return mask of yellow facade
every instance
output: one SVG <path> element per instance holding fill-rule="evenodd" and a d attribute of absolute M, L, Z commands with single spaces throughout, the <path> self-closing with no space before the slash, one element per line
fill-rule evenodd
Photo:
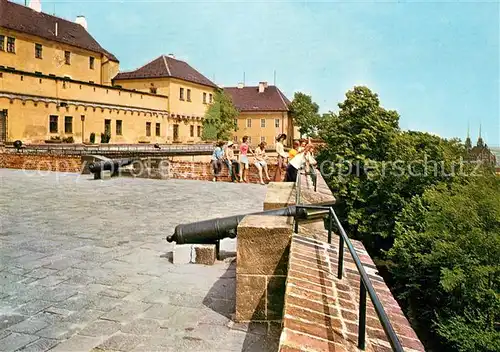
<path fill-rule="evenodd" d="M 0 35 L 4 37 L 4 51 L 0 50 L 0 86 L 0 141 L 12 142 L 19 139 L 25 143 L 39 143 L 56 138 L 72 137 L 76 143 L 89 142 L 91 132 L 96 135 L 95 141 L 99 144 L 101 133 L 108 131 L 111 136 L 110 143 L 196 143 L 201 141 L 202 121 L 207 105 L 203 103 L 203 91 L 208 97 L 213 94 L 213 88 L 172 78 L 116 82 L 113 87 L 113 79 L 119 71 L 119 64 L 102 54 L 1 28 Z M 14 50 L 7 50 L 7 38 L 14 38 Z M 185 87 L 186 101 L 179 100 L 180 87 Z M 170 105 L 170 93 L 174 96 L 176 101 Z M 187 89 L 190 90 L 191 101 L 187 101 Z"/>
<path fill-rule="evenodd" d="M 114 84 L 124 88 L 145 92 L 155 92 L 158 94 L 169 96 L 168 105 L 168 109 L 171 114 L 175 116 L 190 116 L 203 117 L 209 104 L 213 98 L 215 92 L 215 88 L 173 78 L 150 78 L 146 79 L 131 79 L 115 80 Z M 181 88 L 183 95 L 181 98 Z"/>
<path fill-rule="evenodd" d="M 5 36 L 4 51 L 0 51 L 0 62 L 2 66 L 15 68 L 17 70 L 31 72 L 37 72 L 47 75 L 53 75 L 61 77 L 68 77 L 75 80 L 91 82 L 98 84 L 103 84 L 103 76 L 110 83 L 109 76 L 117 74 L 115 71 L 119 63 L 112 62 L 106 65 L 102 65 L 103 61 L 108 62 L 109 60 L 104 55 L 53 41 L 49 41 L 45 39 L 1 28 L 0 29 L 0 36 Z M 8 38 L 14 38 L 15 49 L 13 53 L 7 50 L 7 44 Z M 37 44 L 41 50 L 41 55 L 37 55 Z M 69 63 L 66 62 L 66 52 L 69 52 Z M 93 64 L 91 69 L 91 58 L 93 58 Z"/>
<path fill-rule="evenodd" d="M 236 143 L 241 142 L 243 136 L 249 136 L 249 144 L 252 146 L 257 146 L 261 141 L 265 141 L 270 148 L 274 146 L 276 137 L 280 134 L 283 133 L 287 134 L 287 140 L 285 144 L 289 145 L 293 137 L 293 131 L 288 113 L 285 111 L 281 112 L 241 112 L 237 119 L 237 130 L 233 134 L 233 138 Z"/>

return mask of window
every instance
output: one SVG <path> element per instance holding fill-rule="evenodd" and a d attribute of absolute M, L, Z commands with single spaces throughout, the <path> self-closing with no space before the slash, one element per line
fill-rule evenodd
<path fill-rule="evenodd" d="M 192 124 L 190 127 L 190 137 L 194 137 L 194 127 Z"/>
<path fill-rule="evenodd" d="M 174 124 L 173 127 L 173 137 L 174 141 L 178 141 L 179 139 L 179 126 L 178 124 Z"/>
<path fill-rule="evenodd" d="M 94 69 L 94 65 L 95 59 L 94 57 L 89 57 L 89 68 L 93 70 Z"/>
<path fill-rule="evenodd" d="M 237 124 L 238 120 L 236 119 L 234 119 L 234 129 L 236 132 L 237 128 Z"/>
<path fill-rule="evenodd" d="M 184 88 L 181 87 L 180 90 L 180 100 L 184 100 Z"/>
<path fill-rule="evenodd" d="M 279 119 L 275 119 L 275 127 L 278 128 L 280 127 L 280 120 Z"/>
<path fill-rule="evenodd" d="M 151 122 L 146 122 L 146 136 L 149 136 L 147 137 L 151 136 Z"/>
<path fill-rule="evenodd" d="M 35 44 L 35 58 L 42 59 L 42 45 L 40 44 Z"/>
<path fill-rule="evenodd" d="M 213 98 L 212 94 L 209 94 L 209 103 L 212 103 Z"/>
<path fill-rule="evenodd" d="M 66 116 L 65 119 L 65 133 L 66 133 L 70 134 L 74 132 L 72 132 L 73 120 L 72 116 Z"/>
<path fill-rule="evenodd" d="M 266 127 L 266 120 L 265 119 L 261 119 L 261 127 L 263 127 L 261 128 Z"/>
<path fill-rule="evenodd" d="M 237 136 L 233 136 L 233 140 L 235 144 L 236 143 L 238 142 L 238 137 Z"/>
<path fill-rule="evenodd" d="M 247 119 L 247 127 L 250 128 L 252 127 L 252 120 L 251 119 Z"/>
<path fill-rule="evenodd" d="M 197 126 L 197 137 L 200 137 L 201 135 L 201 126 Z"/>
<path fill-rule="evenodd" d="M 104 133 L 107 135 L 111 135 L 111 120 L 109 119 L 105 119 L 104 122 Z"/>
<path fill-rule="evenodd" d="M 70 65 L 71 63 L 71 55 L 70 51 L 65 51 L 65 63 L 66 65 Z"/>
<path fill-rule="evenodd" d="M 206 97 L 207 99 L 207 93 L 205 92 L 203 92 L 203 104 L 206 104 L 207 102 Z"/>
<path fill-rule="evenodd" d="M 5 48 L 4 44 L 5 40 L 5 36 L 1 35 L 0 36 L 0 51 L 5 51 Z"/>
<path fill-rule="evenodd" d="M 116 135 L 117 135 L 121 136 L 122 134 L 122 120 L 116 120 Z"/>
<path fill-rule="evenodd" d="M 160 123 L 156 123 L 155 130 L 156 128 L 155 133 L 156 131 L 156 136 L 159 137 L 161 133 L 161 125 Z"/>
<path fill-rule="evenodd" d="M 150 87 L 150 93 L 155 94 L 157 94 L 157 88 L 155 87 Z"/>
<path fill-rule="evenodd" d="M 266 142 L 266 138 L 262 136 L 260 138 L 260 142 Z"/>
<path fill-rule="evenodd" d="M 58 133 L 58 116 L 54 115 L 51 115 L 49 119 L 49 132 L 52 133 Z"/>
<path fill-rule="evenodd" d="M 187 89 L 187 101 L 190 102 L 191 100 L 191 90 L 189 89 Z"/>
<path fill-rule="evenodd" d="M 7 40 L 7 52 L 11 53 L 15 53 L 15 38 L 11 37 L 8 37 Z"/>

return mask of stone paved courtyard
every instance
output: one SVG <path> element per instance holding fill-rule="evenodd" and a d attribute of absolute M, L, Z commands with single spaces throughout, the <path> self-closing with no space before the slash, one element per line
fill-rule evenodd
<path fill-rule="evenodd" d="M 177 224 L 215 217 L 261 210 L 266 188 L 259 185 L 252 185 L 173 180 L 165 181 L 141 179 L 119 178 L 103 181 L 92 181 L 89 175 L 82 175 L 0 169 L 0 351 L 100 351 L 271 351 L 277 349 L 276 336 L 265 336 L 265 330 L 259 326 L 248 327 L 230 322 L 235 307 L 235 262 L 229 258 L 210 267 L 191 264 L 173 265 L 171 259 L 173 246 L 165 241 L 166 235 L 171 233 Z M 225 241 L 221 248 L 229 252 L 236 250 L 234 241 Z"/>

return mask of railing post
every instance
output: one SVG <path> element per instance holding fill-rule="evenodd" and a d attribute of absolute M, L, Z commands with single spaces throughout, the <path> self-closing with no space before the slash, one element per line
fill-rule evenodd
<path fill-rule="evenodd" d="M 328 243 L 331 244 L 332 240 L 332 234 L 333 220 L 333 216 L 332 212 L 333 212 L 332 208 L 329 208 L 329 212 L 328 221 L 329 222 L 328 229 Z"/>
<path fill-rule="evenodd" d="M 294 233 L 297 234 L 298 234 L 299 223 L 298 222 L 298 208 L 296 208 L 296 211 L 294 217 Z"/>
<path fill-rule="evenodd" d="M 339 234 L 339 248 L 338 259 L 338 279 L 341 280 L 343 276 L 343 267 L 344 247 L 344 239 L 342 235 L 343 234 Z"/>
<path fill-rule="evenodd" d="M 361 277 L 360 278 L 360 283 L 359 310 L 358 333 L 358 348 L 363 350 L 365 349 L 366 317 L 366 288 Z"/>

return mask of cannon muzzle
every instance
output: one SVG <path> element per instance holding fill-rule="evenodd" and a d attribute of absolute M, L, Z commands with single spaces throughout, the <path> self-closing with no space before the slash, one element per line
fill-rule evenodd
<path fill-rule="evenodd" d="M 135 159 L 126 158 L 124 159 L 114 159 L 103 161 L 93 162 L 89 164 L 89 171 L 94 174 L 101 173 L 99 172 L 106 171 L 111 171 L 113 174 L 117 174 L 119 169 L 124 166 L 131 164 L 134 160 Z"/>
<path fill-rule="evenodd" d="M 328 210 L 311 210 L 292 206 L 288 207 L 247 214 L 238 215 L 195 222 L 187 224 L 181 224 L 176 227 L 173 235 L 169 236 L 165 239 L 169 242 L 176 242 L 176 244 L 213 244 L 222 239 L 227 238 L 235 238 L 238 225 L 245 216 L 250 215 L 285 216 L 295 216 L 302 220 L 307 219 L 315 219 L 324 217 L 328 215 Z M 319 204 L 320 205 L 333 205 L 331 203 Z"/>

